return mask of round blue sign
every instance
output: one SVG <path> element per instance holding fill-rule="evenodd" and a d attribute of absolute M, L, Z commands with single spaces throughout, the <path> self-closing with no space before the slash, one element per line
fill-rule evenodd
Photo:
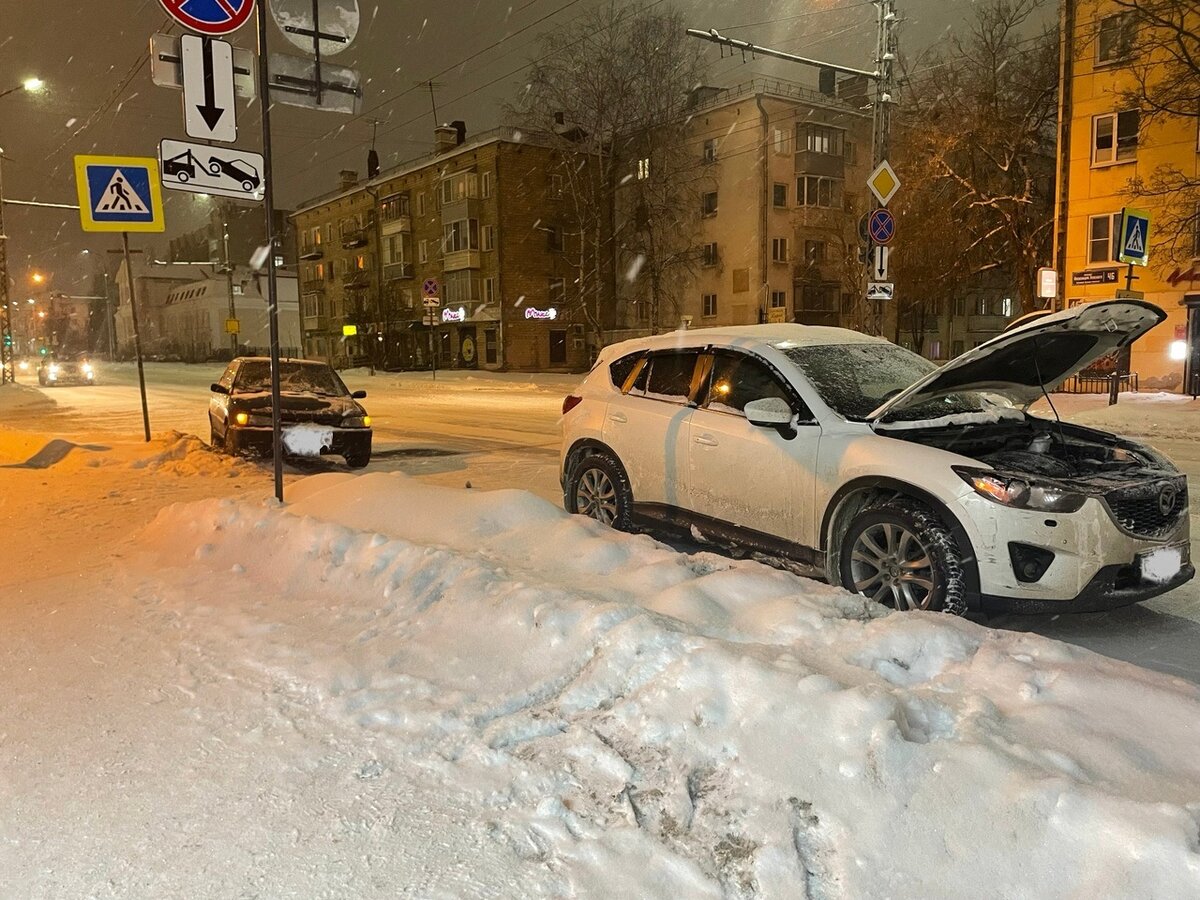
<path fill-rule="evenodd" d="M 895 219 L 892 213 L 886 208 L 880 208 L 871 213 L 868 226 L 868 230 L 872 241 L 879 245 L 888 245 L 892 240 L 895 233 Z"/>

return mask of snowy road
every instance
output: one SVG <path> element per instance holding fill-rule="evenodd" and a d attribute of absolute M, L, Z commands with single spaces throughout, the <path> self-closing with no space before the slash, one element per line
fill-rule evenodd
<path fill-rule="evenodd" d="M 369 471 L 400 471 L 440 485 L 488 489 L 520 487 L 557 504 L 561 500 L 557 477 L 560 402 L 578 380 L 571 376 L 471 374 L 463 372 L 384 374 L 373 376 L 358 370 L 343 375 L 351 389 L 365 389 L 375 429 L 375 456 Z M 1051 617 L 1004 616 L 988 623 L 1006 629 L 1033 631 L 1200 683 L 1200 578 L 1181 589 L 1153 601 L 1108 613 Z M 13 426 L 58 435 L 140 435 L 141 417 L 133 365 L 105 366 L 101 384 L 91 387 L 61 387 L 46 392 L 57 408 L 27 412 Z M 1125 400 L 1113 411 L 1099 397 L 1060 397 L 1057 404 L 1066 417 L 1139 435 L 1175 460 L 1195 484 L 1200 484 L 1200 444 L 1186 435 L 1200 429 L 1200 412 L 1174 404 Z M 169 429 L 208 437 L 207 386 L 220 375 L 221 367 L 148 363 L 146 370 L 152 429 L 156 433 Z M 316 461 L 287 467 L 291 477 L 340 469 L 335 463 Z M 1200 559 L 1200 506 L 1193 504 L 1193 556 Z"/>

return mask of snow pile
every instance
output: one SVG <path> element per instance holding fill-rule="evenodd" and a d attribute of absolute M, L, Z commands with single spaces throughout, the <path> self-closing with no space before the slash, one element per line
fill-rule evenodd
<path fill-rule="evenodd" d="M 233 477 L 257 471 L 249 462 L 227 455 L 210 446 L 195 435 L 174 431 L 168 431 L 153 438 L 149 444 L 139 444 L 126 464 L 129 468 L 185 476 Z"/>
<path fill-rule="evenodd" d="M 220 671 L 250 666 L 270 682 L 221 706 L 288 704 L 289 735 L 326 734 L 331 744 L 370 750 L 351 770 L 329 773 L 354 793 L 360 819 L 306 817 L 303 843 L 226 824 L 225 835 L 256 859 L 260 892 L 280 895 L 298 874 L 319 870 L 319 853 L 334 854 L 339 886 L 371 885 L 373 895 L 780 897 L 1142 896 L 1159 898 L 1200 896 L 1200 689 L 1037 636 L 996 632 L 959 619 L 929 614 L 892 614 L 840 591 L 750 562 L 679 554 L 645 537 L 616 534 L 520 491 L 451 491 L 382 472 L 356 478 L 338 473 L 307 478 L 292 489 L 289 508 L 213 500 L 165 509 L 145 534 L 157 619 L 222 661 Z M 303 757 L 271 745 L 301 775 L 284 779 L 248 751 L 225 777 L 246 779 L 246 791 L 298 810 L 312 805 L 304 786 L 340 756 Z"/>
<path fill-rule="evenodd" d="M 1136 437 L 1148 437 L 1192 439 L 1200 428 L 1200 401 L 1195 401 L 1188 395 L 1164 392 L 1145 393 L 1121 393 L 1117 405 L 1107 406 L 1107 395 L 1078 395 L 1054 394 L 1053 400 L 1055 407 L 1064 419 L 1108 431 Z M 1044 401 L 1038 401 L 1033 410 L 1037 415 L 1052 418 L 1052 413 Z"/>
<path fill-rule="evenodd" d="M 228 456 L 212 448 L 196 436 L 176 431 L 167 431 L 153 437 L 151 441 L 86 442 L 37 433 L 0 429 L 0 466 L 30 469 L 47 469 L 53 467 L 62 472 L 68 472 L 105 467 L 118 467 L 149 472 L 160 472 L 180 476 L 234 477 L 259 470 L 246 461 Z"/>
<path fill-rule="evenodd" d="M 53 408 L 57 405 L 54 399 L 48 397 L 46 393 L 33 387 L 17 383 L 13 383 L 0 386 L 0 415 L 8 416 L 13 413 L 45 412 Z"/>

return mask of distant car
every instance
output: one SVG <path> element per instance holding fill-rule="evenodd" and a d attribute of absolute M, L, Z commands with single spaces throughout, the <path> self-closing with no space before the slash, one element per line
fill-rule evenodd
<path fill-rule="evenodd" d="M 799 562 L 851 591 L 902 609 L 1052 612 L 1101 610 L 1146 600 L 1191 580 L 1187 478 L 1155 449 L 1102 431 L 1030 415 L 1025 408 L 1055 385 L 1141 336 L 1167 318 L 1161 308 L 1135 301 L 1101 301 L 1043 316 L 988 341 L 940 367 L 890 342 L 843 329 L 783 324 L 688 330 L 608 346 L 579 389 L 563 402 L 561 479 L 566 509 L 626 530 L 638 523 L 675 525 L 724 543 Z"/>
<path fill-rule="evenodd" d="M 257 169 L 246 161 L 240 159 L 226 160 L 216 157 L 211 157 L 208 166 L 209 172 L 214 175 L 224 175 L 240 183 L 243 189 L 248 192 L 253 192 L 260 186 L 261 180 Z"/>
<path fill-rule="evenodd" d="M 350 468 L 363 468 L 370 462 L 372 439 L 371 419 L 358 400 L 366 398 L 366 391 L 351 392 L 328 363 L 285 358 L 280 365 L 281 406 L 284 451 L 290 455 L 311 456 L 330 454 L 342 456 Z M 272 430 L 270 360 L 263 357 L 239 357 L 230 362 L 220 380 L 212 385 L 209 411 L 211 444 L 232 454 L 248 452 L 270 453 L 272 449 Z"/>
<path fill-rule="evenodd" d="M 37 367 L 39 384 L 46 387 L 67 384 L 75 384 L 90 385 L 95 383 L 96 369 L 87 357 L 82 355 L 77 357 L 58 357 L 46 356 Z"/>

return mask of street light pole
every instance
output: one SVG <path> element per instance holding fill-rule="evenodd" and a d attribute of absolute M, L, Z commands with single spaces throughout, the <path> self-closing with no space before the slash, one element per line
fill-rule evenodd
<path fill-rule="evenodd" d="M 15 368 L 12 341 L 11 312 L 8 287 L 7 247 L 7 236 L 4 229 L 3 210 L 3 155 L 0 151 L 0 384 L 15 383 Z"/>

